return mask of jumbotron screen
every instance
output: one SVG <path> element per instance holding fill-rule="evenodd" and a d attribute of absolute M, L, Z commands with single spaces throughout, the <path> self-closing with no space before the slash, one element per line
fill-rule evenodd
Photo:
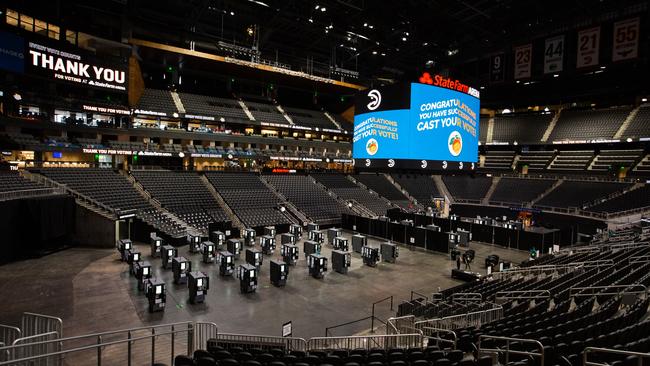
<path fill-rule="evenodd" d="M 354 165 L 359 168 L 394 169 L 471 170 L 475 169 L 478 158 L 478 149 L 480 96 L 478 91 L 456 80 L 449 79 L 436 75 L 428 84 L 414 83 L 370 90 L 359 93 L 356 100 L 354 124 L 353 149 Z"/>

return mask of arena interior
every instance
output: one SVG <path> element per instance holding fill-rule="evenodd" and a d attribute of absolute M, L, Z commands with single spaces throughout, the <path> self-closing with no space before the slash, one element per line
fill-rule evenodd
<path fill-rule="evenodd" d="M 650 117 L 649 6 L 647 0 L 520 1 L 452 0 L 208 0 L 8 1 L 0 11 L 0 365 L 335 366 L 637 366 L 650 365 Z"/>

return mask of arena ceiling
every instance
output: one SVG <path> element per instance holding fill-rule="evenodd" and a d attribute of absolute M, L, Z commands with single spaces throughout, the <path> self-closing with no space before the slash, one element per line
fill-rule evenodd
<path fill-rule="evenodd" d="M 133 31 L 161 41 L 173 37 L 179 44 L 197 40 L 205 44 L 216 44 L 219 40 L 251 47 L 257 37 L 262 58 L 291 64 L 295 68 L 327 69 L 331 64 L 359 72 L 363 81 L 411 78 L 426 67 L 442 70 L 451 67 L 455 75 L 463 77 L 463 65 L 493 52 L 507 50 L 514 44 L 551 34 L 616 18 L 630 13 L 647 12 L 647 1 L 639 0 L 406 0 L 164 0 L 117 0 L 100 2 L 84 1 L 30 2 L 15 5 L 49 16 L 58 15 L 64 23 L 76 28 L 118 40 L 125 39 L 124 25 L 132 26 Z M 252 26 L 255 36 L 248 32 Z"/>

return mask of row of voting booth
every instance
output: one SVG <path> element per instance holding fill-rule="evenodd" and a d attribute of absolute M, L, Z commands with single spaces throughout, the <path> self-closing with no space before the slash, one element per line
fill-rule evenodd
<path fill-rule="evenodd" d="M 188 250 L 190 254 L 198 254 L 202 262 L 207 264 L 216 263 L 219 276 L 235 276 L 239 279 L 241 293 L 255 292 L 258 286 L 258 276 L 260 268 L 264 265 L 264 255 L 273 255 L 277 247 L 276 227 L 264 227 L 259 237 L 254 229 L 245 229 L 241 231 L 241 238 L 233 237 L 233 232 L 217 230 L 211 230 L 207 240 L 197 235 L 187 235 Z M 303 241 L 303 251 L 307 264 L 309 275 L 315 278 L 324 278 L 330 263 L 334 272 L 346 274 L 351 264 L 351 250 L 361 254 L 364 264 L 375 267 L 382 258 L 386 261 L 394 263 L 399 254 L 397 245 L 383 242 L 379 248 L 367 247 L 367 238 L 362 235 L 354 235 L 351 240 L 342 236 L 342 229 L 336 227 L 321 231 L 317 224 L 311 223 L 307 226 L 308 240 Z M 165 240 L 156 233 L 150 233 L 150 258 L 160 258 L 162 268 L 172 271 L 174 284 L 188 286 L 190 303 L 203 303 L 209 287 L 209 276 L 202 272 L 192 270 L 192 261 L 180 255 L 176 247 L 165 243 Z M 129 264 L 129 271 L 138 281 L 138 289 L 144 292 L 149 301 L 149 312 L 164 310 L 166 301 L 166 283 L 152 276 L 152 264 L 142 259 L 141 253 L 135 250 L 130 239 L 120 239 L 117 244 L 121 260 Z M 286 286 L 290 266 L 295 265 L 299 258 L 298 240 L 302 237 L 303 229 L 300 225 L 290 225 L 288 233 L 279 235 L 281 260 L 269 260 L 271 283 L 276 286 Z M 322 255 L 322 246 L 325 242 L 333 248 L 331 259 Z M 243 250 L 245 262 L 237 267 L 235 262 L 242 256 Z M 255 248 L 256 240 L 261 249 Z"/>
<path fill-rule="evenodd" d="M 363 234 L 383 238 L 388 240 L 442 253 L 448 253 L 450 247 L 457 245 L 467 246 L 470 241 L 476 241 L 498 245 L 504 247 L 529 251 L 532 246 L 546 253 L 554 245 L 559 245 L 560 231 L 556 229 L 538 228 L 523 228 L 520 222 L 510 221 L 502 221 L 486 218 L 461 218 L 453 215 L 448 218 L 443 218 L 403 212 L 399 210 L 388 210 L 388 217 L 370 218 L 349 214 L 342 214 L 342 228 Z"/>

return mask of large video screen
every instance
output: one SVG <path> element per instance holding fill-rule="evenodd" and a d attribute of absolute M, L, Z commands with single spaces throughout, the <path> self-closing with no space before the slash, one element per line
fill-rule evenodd
<path fill-rule="evenodd" d="M 357 98 L 353 142 L 353 156 L 356 167 L 367 168 L 438 169 L 443 170 L 473 170 L 478 160 L 479 112 L 480 104 L 478 91 L 457 81 L 436 76 L 436 83 L 441 86 L 415 83 L 362 92 Z"/>

